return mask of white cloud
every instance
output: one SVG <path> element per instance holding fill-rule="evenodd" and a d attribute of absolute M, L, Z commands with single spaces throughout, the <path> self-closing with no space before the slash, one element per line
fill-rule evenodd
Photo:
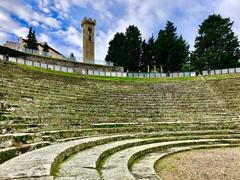
<path fill-rule="evenodd" d="M 65 42 L 70 45 L 77 46 L 78 48 L 82 48 L 82 33 L 78 31 L 75 27 L 71 26 L 65 31 L 61 30 L 60 30 L 55 33 L 58 35 L 59 39 L 60 38 Z"/>
<path fill-rule="evenodd" d="M 50 38 L 45 34 L 41 33 L 39 36 L 38 41 L 41 42 L 48 42 L 49 43 L 50 42 Z"/>
<path fill-rule="evenodd" d="M 17 36 L 26 36 L 28 32 L 28 29 L 24 27 L 22 27 L 16 23 L 13 19 L 10 18 L 9 14 L 8 14 L 5 12 L 0 10 L 0 23 L 1 27 L 0 31 L 7 33 L 9 33 L 13 34 Z"/>
<path fill-rule="evenodd" d="M 3 27 L 0 31 L 3 31 L 4 35 L 0 35 L 0 38 L 6 38 L 6 32 L 14 34 L 18 36 L 25 36 L 28 30 L 20 25 L 11 18 L 10 14 L 16 15 L 27 22 L 31 25 L 41 27 L 42 32 L 38 38 L 41 41 L 46 41 L 61 52 L 68 55 L 72 52 L 77 56 L 82 56 L 82 33 L 78 28 L 80 25 L 80 20 L 84 15 L 80 10 L 86 11 L 97 20 L 95 44 L 96 59 L 104 59 L 108 49 L 108 44 L 116 32 L 124 32 L 129 25 L 136 25 L 140 30 L 144 39 L 149 38 L 153 32 L 156 37 L 158 31 L 165 26 L 167 20 L 173 21 L 178 28 L 178 32 L 190 43 L 192 50 L 199 26 L 208 15 L 214 13 L 219 13 L 226 17 L 229 17 L 235 21 L 234 30 L 238 35 L 240 32 L 240 23 L 239 21 L 240 13 L 239 9 L 240 5 L 240 0 L 176 0 L 172 1 L 166 0 L 137 0 L 103 0 L 99 1 L 93 0 L 38 0 L 38 5 L 39 11 L 34 11 L 31 5 L 29 5 L 22 0 L 5 0 L 0 2 L 0 22 Z M 71 9 L 75 11 L 79 9 L 79 19 L 72 19 Z M 58 16 L 58 18 L 50 17 L 53 12 Z M 62 25 L 69 26 L 66 30 L 62 30 Z M 71 25 L 63 23 L 73 23 Z"/>
<path fill-rule="evenodd" d="M 8 34 L 4 32 L 1 32 L 0 30 L 0 43 L 1 45 L 5 44 L 8 39 Z"/>
<path fill-rule="evenodd" d="M 240 15 L 240 1 L 238 0 L 220 0 L 220 2 L 218 2 L 215 8 L 215 12 L 220 14 L 224 16 L 225 17 L 230 17 L 233 22 L 234 20 L 234 26 L 233 28 L 235 32 L 239 35 L 240 35 L 240 23 L 239 19 Z"/>
<path fill-rule="evenodd" d="M 41 24 L 37 21 L 34 20 L 29 23 L 29 24 L 33 26 L 39 26 Z"/>
<path fill-rule="evenodd" d="M 20 0 L 19 1 L 13 0 L 8 0 L 6 1 L 1 1 L 0 6 L 0 8 L 4 9 L 6 11 L 12 14 L 14 14 L 20 18 L 31 24 L 33 22 L 37 21 L 47 25 L 50 27 L 57 28 L 59 28 L 61 23 L 56 19 L 52 17 L 46 16 L 37 12 L 34 11 L 30 5 L 27 5 Z"/>
<path fill-rule="evenodd" d="M 38 6 L 41 11 L 47 14 L 48 14 L 52 11 L 49 10 L 50 3 L 49 0 L 40 0 Z"/>
<path fill-rule="evenodd" d="M 71 8 L 76 7 L 91 8 L 95 10 L 98 14 L 100 18 L 105 19 L 107 20 L 112 19 L 112 15 L 110 7 L 113 5 L 113 2 L 108 0 L 95 1 L 91 0 L 56 0 L 54 1 L 55 7 L 58 11 L 61 11 L 63 17 L 69 17 L 70 11 Z"/>

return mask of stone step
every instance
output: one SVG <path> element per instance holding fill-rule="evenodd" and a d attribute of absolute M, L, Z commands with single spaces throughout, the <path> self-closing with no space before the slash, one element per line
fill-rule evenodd
<path fill-rule="evenodd" d="M 114 148 L 123 145 L 127 143 L 131 143 L 136 142 L 141 140 L 139 139 L 130 139 L 128 140 L 117 141 L 115 142 L 109 143 L 91 148 L 87 150 L 80 152 L 74 155 L 70 158 L 63 162 L 60 166 L 59 171 L 57 174 L 58 177 L 65 177 L 81 179 L 100 179 L 100 177 L 97 171 L 96 166 L 96 162 L 99 157 L 102 153 L 110 148 Z"/>
<path fill-rule="evenodd" d="M 178 147 L 170 148 L 157 152 L 151 153 L 144 156 L 139 159 L 136 159 L 134 163 L 129 168 L 131 172 L 136 179 L 147 180 L 157 180 L 162 179 L 155 173 L 155 169 L 154 169 L 156 162 L 160 160 L 165 157 L 174 153 L 182 152 L 183 151 L 187 151 L 195 149 L 217 148 L 230 147 L 236 147 L 240 146 L 240 144 L 215 144 L 213 145 L 200 145 L 196 146 Z"/>
<path fill-rule="evenodd" d="M 164 142 L 156 143 L 145 145 L 129 148 L 125 150 L 116 153 L 110 156 L 105 162 L 101 171 L 103 179 L 109 180 L 112 179 L 120 180 L 123 179 L 135 179 L 135 178 L 130 172 L 128 168 L 129 168 L 129 164 L 131 164 L 131 157 L 138 152 L 142 151 L 146 151 L 143 153 L 149 153 L 155 151 L 157 151 L 163 149 L 168 149 L 166 148 L 177 146 L 177 147 L 182 146 L 194 145 L 201 144 L 218 143 L 222 143 L 223 141 L 224 140 L 212 139 L 201 139 L 199 140 L 190 140 L 176 141 Z M 230 142 L 239 143 L 240 141 L 239 139 L 229 139 L 224 141 L 226 142 L 224 143 Z"/>
<path fill-rule="evenodd" d="M 14 134 L 0 134 L 0 149 L 2 148 L 6 148 L 19 145 L 30 143 L 32 143 L 36 141 L 38 140 L 36 139 L 41 140 L 37 138 L 35 134 L 31 133 L 16 133 Z"/>
<path fill-rule="evenodd" d="M 50 145 L 50 142 L 44 141 L 42 142 L 38 142 L 27 144 L 19 145 L 15 147 L 11 147 L 3 148 L 0 149 L 0 165 L 6 161 L 7 161 L 15 157 L 25 153 L 31 151 L 44 147 Z M 1 180 L 1 175 L 0 178 Z"/>
<path fill-rule="evenodd" d="M 199 135 L 216 134 L 214 135 L 221 134 L 239 134 L 240 132 L 239 130 L 215 130 L 207 130 L 209 129 L 205 130 L 187 131 L 169 131 L 147 132 L 147 135 L 148 133 L 150 137 L 157 136 L 178 136 L 195 135 Z M 40 136 L 46 136 L 51 137 L 56 141 L 59 139 L 63 139 L 70 138 L 88 136 L 95 136 L 100 135 L 95 133 L 94 132 L 94 131 L 90 129 L 89 130 L 85 132 L 81 130 L 60 130 L 50 131 L 40 132 Z M 110 132 L 106 132 L 106 129 L 103 129 L 103 134 L 107 134 Z M 116 134 L 116 131 L 113 131 L 109 134 Z M 145 134 L 144 132 L 136 132 L 138 133 L 146 135 Z M 130 134 L 129 132 L 127 133 L 127 131 L 121 131 L 128 134 Z M 134 132 L 131 133 L 134 134 Z"/>
<path fill-rule="evenodd" d="M 74 155 L 70 158 L 63 162 L 60 166 L 59 171 L 57 174 L 58 177 L 74 177 L 80 179 L 99 179 L 100 177 L 97 171 L 99 169 L 101 169 L 101 163 L 109 156 L 114 153 L 121 150 L 135 146 L 139 146 L 145 144 L 151 144 L 151 143 L 171 141 L 176 140 L 199 139 L 203 136 L 178 137 L 173 137 L 160 137 L 141 139 L 139 139 L 140 137 L 133 139 L 119 141 L 105 144 L 104 145 L 96 146 L 87 150 L 83 151 L 80 152 Z M 227 138 L 232 138 L 232 136 L 224 136 L 220 135 L 218 136 L 210 135 L 203 138 L 218 138 L 222 139 Z M 240 138 L 240 136 L 235 136 L 235 138 Z M 85 158 L 88 157 L 87 159 Z"/>
<path fill-rule="evenodd" d="M 134 138 L 144 137 L 146 138 L 151 136 L 148 134 L 133 134 L 131 135 L 127 135 L 123 136 L 121 135 L 115 136 L 111 136 L 95 137 L 83 139 L 62 143 L 49 146 L 34 151 L 28 152 L 12 159 L 0 165 L 0 178 L 21 178 L 38 177 L 51 177 L 50 175 L 54 172 L 56 167 L 66 158 L 84 149 L 111 142 Z M 158 137 L 164 134 L 152 134 L 151 137 Z M 200 134 L 208 133 L 206 132 L 197 132 Z M 230 134 L 235 132 L 233 131 L 229 131 Z M 180 134 L 184 134 L 182 131 Z M 190 132 L 185 132 L 188 133 Z"/>
<path fill-rule="evenodd" d="M 97 145 L 103 144 L 107 142 L 114 141 L 123 138 L 129 138 L 126 136 L 122 136 L 114 136 L 96 137 L 67 142 L 53 145 L 38 149 L 34 151 L 28 152 L 14 158 L 0 165 L 0 179 L 27 178 L 35 178 L 33 177 L 43 178 L 47 177 L 51 178 L 51 174 L 55 171 L 55 167 L 67 157 L 81 150 Z"/>

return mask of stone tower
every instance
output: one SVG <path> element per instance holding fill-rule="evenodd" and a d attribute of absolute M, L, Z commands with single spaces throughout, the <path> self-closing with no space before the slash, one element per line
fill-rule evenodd
<path fill-rule="evenodd" d="M 95 29 L 96 21 L 95 19 L 87 18 L 85 17 L 82 21 L 83 40 L 83 62 L 86 63 L 90 63 L 94 64 L 94 44 L 95 39 L 94 37 L 95 33 Z"/>

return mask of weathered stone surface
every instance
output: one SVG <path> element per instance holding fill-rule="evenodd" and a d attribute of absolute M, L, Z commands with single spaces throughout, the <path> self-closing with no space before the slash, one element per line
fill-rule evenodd
<path fill-rule="evenodd" d="M 140 151 L 141 151 L 152 148 L 162 146 L 172 145 L 176 145 L 186 143 L 196 143 L 211 142 L 218 141 L 215 139 L 205 139 L 203 140 L 191 140 L 177 141 L 165 142 L 157 143 L 146 145 L 138 146 L 130 148 L 127 149 L 114 154 L 106 160 L 105 164 L 103 166 L 102 174 L 104 179 L 109 180 L 113 179 L 116 180 L 122 180 L 122 179 L 126 180 L 137 179 L 130 172 L 128 168 L 128 162 L 131 156 Z"/>
<path fill-rule="evenodd" d="M 228 144 L 215 144 L 213 145 L 200 145 L 196 146 L 178 147 L 170 148 L 165 150 L 159 151 L 161 152 L 156 152 L 148 154 L 140 159 L 135 163 L 133 164 L 131 172 L 137 179 L 139 179 L 144 180 L 142 179 L 149 180 L 157 180 L 161 179 L 155 172 L 154 165 L 158 160 L 168 155 L 179 152 L 187 150 L 202 148 L 208 148 L 223 147 L 227 147 L 230 145 Z"/>
<path fill-rule="evenodd" d="M 64 152 L 70 148 L 74 148 L 78 145 L 85 143 L 89 143 L 107 138 L 111 138 L 110 136 L 108 137 L 97 137 L 84 139 L 53 145 L 33 151 L 23 154 L 4 163 L 0 165 L 0 179 L 3 178 L 20 178 L 41 177 L 50 176 L 50 172 L 52 167 L 53 162 L 57 159 L 60 154 Z M 117 137 L 119 136 L 115 136 L 113 137 Z"/>
<path fill-rule="evenodd" d="M 100 155 L 105 151 L 111 148 L 115 148 L 115 147 L 129 143 L 140 141 L 143 141 L 140 139 L 131 139 L 129 140 L 118 141 L 116 142 L 110 143 L 94 147 L 84 151 L 82 151 L 78 153 L 66 161 L 62 164 L 59 171 L 60 171 L 58 175 L 61 177 L 61 176 L 66 177 L 76 177 L 82 179 L 100 179 L 99 175 L 96 169 L 96 162 Z"/>

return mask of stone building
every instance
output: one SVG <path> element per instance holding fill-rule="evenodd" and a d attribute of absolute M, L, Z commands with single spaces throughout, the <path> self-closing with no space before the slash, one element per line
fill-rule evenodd
<path fill-rule="evenodd" d="M 46 55 L 50 57 L 61 59 L 65 57 L 64 56 L 56 50 L 50 46 L 48 45 L 47 44 L 48 50 L 48 52 L 47 53 L 43 51 L 44 45 L 47 43 L 45 42 L 37 43 L 38 45 L 38 51 L 30 52 L 32 50 L 25 49 L 26 41 L 27 40 L 21 37 L 20 38 L 19 36 L 17 44 L 16 42 L 12 42 L 8 41 L 3 45 L 6 47 L 17 50 L 23 52 L 28 52 L 40 55 L 46 56 Z"/>
<path fill-rule="evenodd" d="M 83 40 L 83 62 L 86 63 L 94 64 L 95 52 L 94 46 L 95 42 L 95 36 L 94 38 L 95 33 L 95 29 L 96 21 L 95 19 L 87 18 L 86 17 L 82 20 L 82 24 Z"/>

